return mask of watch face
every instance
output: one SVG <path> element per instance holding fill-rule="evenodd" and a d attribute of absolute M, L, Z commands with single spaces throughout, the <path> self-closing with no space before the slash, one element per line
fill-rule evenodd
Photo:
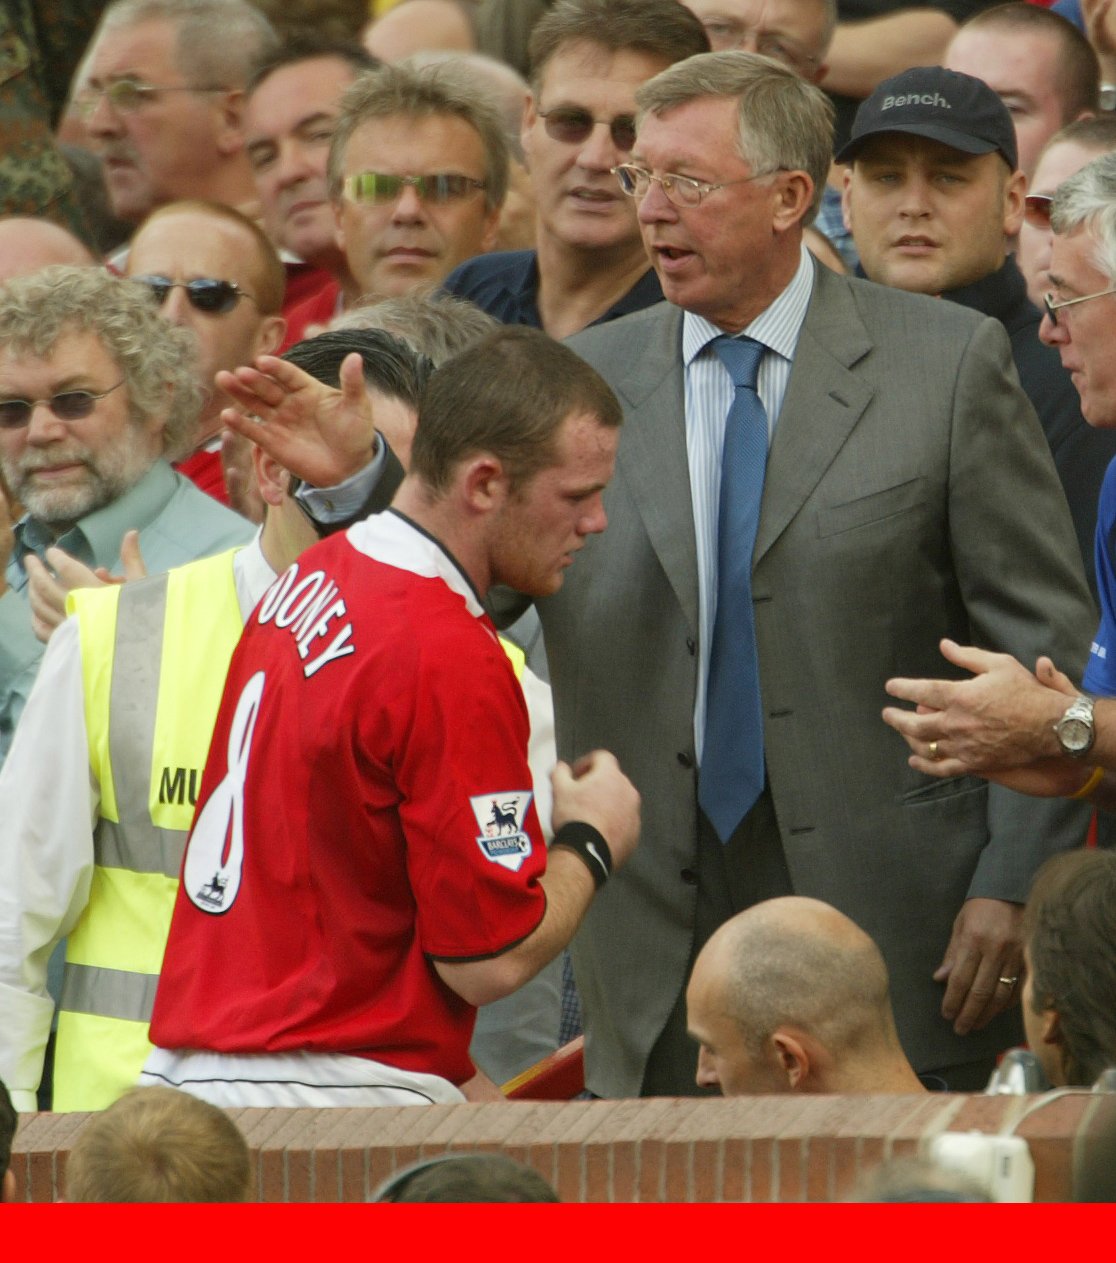
<path fill-rule="evenodd" d="M 1061 724 L 1059 734 L 1063 747 L 1068 751 L 1079 751 L 1088 748 L 1092 734 L 1091 725 L 1080 719 L 1072 718 L 1065 720 Z"/>

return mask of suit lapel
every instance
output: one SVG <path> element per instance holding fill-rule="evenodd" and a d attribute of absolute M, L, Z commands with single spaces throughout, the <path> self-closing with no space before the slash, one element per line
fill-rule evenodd
<path fill-rule="evenodd" d="M 753 565 L 757 565 L 809 498 L 872 399 L 875 390 L 851 370 L 873 347 L 846 282 L 818 265 L 814 292 L 803 326 L 769 456 Z"/>
<path fill-rule="evenodd" d="M 618 467 L 638 510 L 651 543 L 695 636 L 698 624 L 698 584 L 695 540 L 684 417 L 684 384 L 681 361 L 681 312 L 663 303 L 661 319 L 639 328 L 644 340 L 632 348 L 631 364 L 613 383 L 627 414 L 618 457 Z"/>

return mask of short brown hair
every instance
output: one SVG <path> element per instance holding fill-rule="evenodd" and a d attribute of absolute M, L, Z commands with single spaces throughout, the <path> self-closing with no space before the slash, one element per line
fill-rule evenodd
<path fill-rule="evenodd" d="M 508 473 L 513 490 L 522 487 L 534 475 L 556 461 L 557 430 L 572 413 L 592 414 L 603 426 L 616 427 L 623 421 L 619 402 L 603 378 L 571 350 L 538 330 L 523 326 L 507 326 L 493 332 L 434 371 L 422 397 L 410 468 L 435 494 L 446 490 L 456 467 L 471 455 L 486 451 L 499 459 Z"/>
<path fill-rule="evenodd" d="M 1078 850 L 1059 855 L 1044 864 L 1036 877 L 1023 914 L 1023 938 L 1030 958 L 1032 1007 L 1037 1014 L 1052 1009 L 1058 1016 L 1068 1084 L 1088 1086 L 1116 1062 L 1116 852 L 1097 850 Z"/>
<path fill-rule="evenodd" d="M 560 48 L 576 43 L 591 44 L 612 53 L 631 51 L 659 58 L 668 65 L 693 55 L 710 51 L 710 46 L 704 27 L 690 9 L 676 0 L 558 0 L 533 27 L 529 43 L 530 78 L 533 91 L 538 94 L 545 66 Z"/>
<path fill-rule="evenodd" d="M 470 125 L 479 135 L 485 156 L 485 201 L 490 210 L 501 208 L 508 192 L 509 146 L 499 109 L 489 93 L 478 88 L 474 74 L 450 61 L 415 68 L 404 64 L 386 65 L 361 75 L 344 93 L 330 147 L 327 166 L 328 191 L 333 202 L 339 202 L 342 192 L 344 151 L 355 131 L 365 122 L 399 116 L 415 119 L 454 117 Z"/>
<path fill-rule="evenodd" d="M 274 315 L 281 311 L 285 293 L 286 279 L 285 269 L 273 243 L 256 223 L 234 208 L 225 204 L 197 199 L 184 199 L 162 205 L 147 216 L 137 230 L 136 237 L 153 221 L 178 213 L 201 215 L 224 221 L 242 230 L 255 244 L 256 260 L 258 264 L 256 291 L 252 296 L 261 315 Z"/>
<path fill-rule="evenodd" d="M 1086 37 L 1074 24 L 1058 14 L 1037 4 L 1013 2 L 980 11 L 966 21 L 960 29 L 978 29 L 1046 36 L 1058 44 L 1058 56 L 1055 77 L 1063 122 L 1069 122 L 1084 112 L 1098 110 L 1100 67 L 1096 53 Z"/>
<path fill-rule="evenodd" d="M 143 1087 L 132 1089 L 104 1112 L 91 1117 L 79 1134 L 67 1162 L 65 1181 L 66 1199 L 71 1202 L 128 1202 L 132 1203 L 205 1202 L 242 1202 L 248 1199 L 251 1172 L 248 1147 L 241 1133 L 222 1110 L 193 1096 L 168 1087 Z"/>

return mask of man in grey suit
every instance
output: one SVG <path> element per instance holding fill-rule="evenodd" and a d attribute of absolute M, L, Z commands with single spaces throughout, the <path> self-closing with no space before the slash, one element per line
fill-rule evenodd
<path fill-rule="evenodd" d="M 955 306 L 833 275 L 812 263 L 800 243 L 825 181 L 831 147 L 831 109 L 818 89 L 766 58 L 731 51 L 692 58 L 657 75 L 636 94 L 642 112 L 632 160 L 616 173 L 638 204 L 641 229 L 668 303 L 580 334 L 570 344 L 611 382 L 626 411 L 615 478 L 606 495 L 609 529 L 588 543 L 561 592 L 539 603 L 550 658 L 561 757 L 600 746 L 614 751 L 646 803 L 639 855 L 597 900 L 573 949 L 587 1021 L 587 1086 L 603 1096 L 692 1092 L 697 1050 L 685 1036 L 684 986 L 695 955 L 719 923 L 761 899 L 796 893 L 829 902 L 857 922 L 880 946 L 894 982 L 896 1018 L 905 1051 L 919 1072 L 937 1071 L 957 1090 L 980 1085 L 996 1052 L 1018 1039 L 1019 914 L 1034 870 L 1049 853 L 1081 843 L 1085 822 L 1076 804 L 1035 804 L 969 778 L 940 783 L 907 767 L 906 748 L 878 719 L 887 676 L 931 674 L 942 635 L 1081 665 L 1094 622 L 1063 496 L 1034 413 L 1020 391 L 1001 326 Z M 738 474 L 751 463 L 721 458 L 743 417 L 768 440 L 754 549 L 717 523 L 740 498 Z M 735 368 L 722 334 L 759 342 L 758 380 Z M 727 809 L 718 796 L 732 796 L 751 774 L 753 789 Z M 739 734 L 747 736 L 727 773 L 720 767 Z M 718 619 L 741 598 L 735 628 Z"/>

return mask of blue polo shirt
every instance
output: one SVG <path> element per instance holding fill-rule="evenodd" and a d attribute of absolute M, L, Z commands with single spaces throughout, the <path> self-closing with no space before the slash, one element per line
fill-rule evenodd
<path fill-rule="evenodd" d="M 479 255 L 458 266 L 445 280 L 443 288 L 450 293 L 469 300 L 504 324 L 520 324 L 540 328 L 542 324 L 537 305 L 538 273 L 536 251 L 522 250 Z M 592 324 L 600 324 L 643 309 L 664 300 L 655 271 L 649 267 L 631 289 Z"/>

